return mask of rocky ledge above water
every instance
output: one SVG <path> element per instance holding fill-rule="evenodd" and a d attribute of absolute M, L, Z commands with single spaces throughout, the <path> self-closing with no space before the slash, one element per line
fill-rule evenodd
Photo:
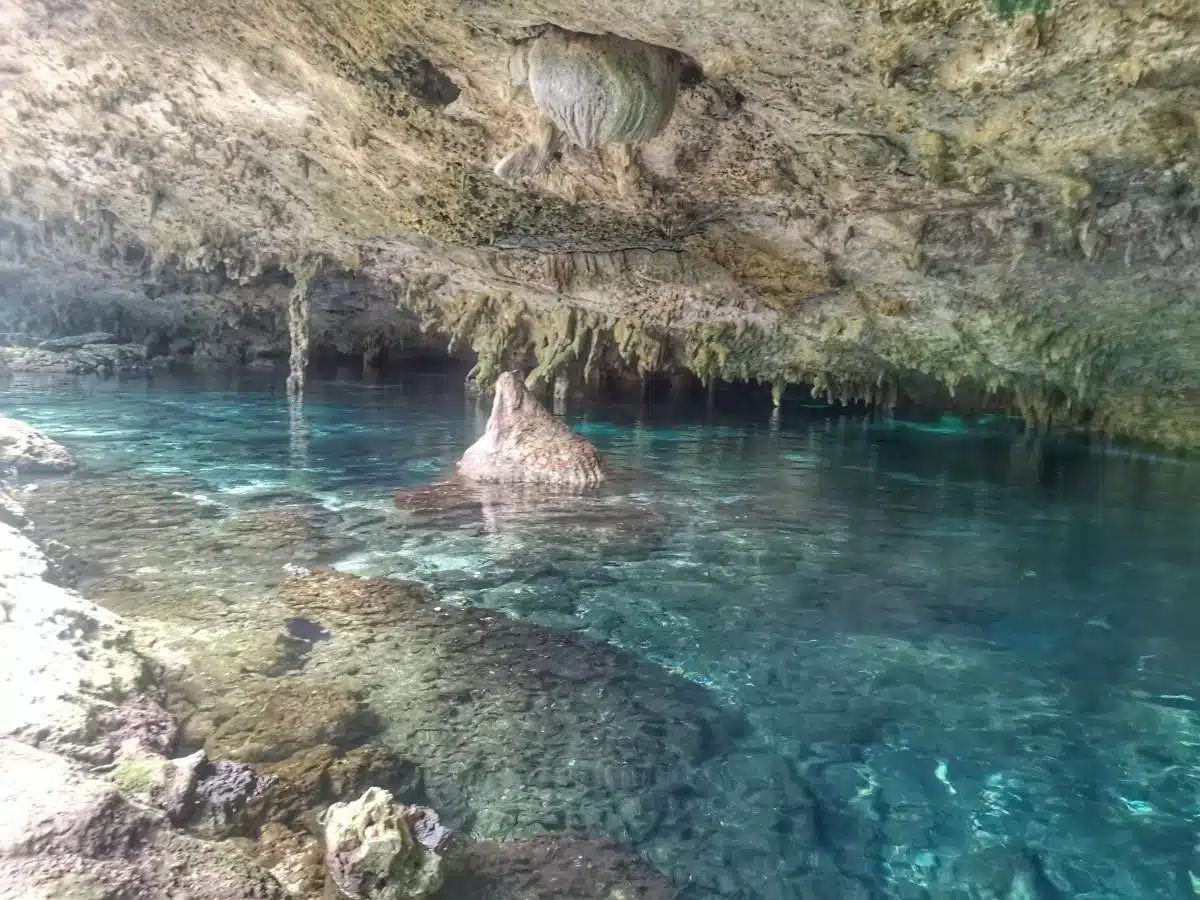
<path fill-rule="evenodd" d="M 1018 412 L 1032 423 L 1117 434 L 1179 447 L 1200 447 L 1200 192 L 1200 8 L 1191 0 L 1111 4 L 1077 0 L 818 0 L 797 4 L 534 0 L 306 3 L 266 0 L 230 5 L 172 0 L 79 0 L 66 15 L 32 0 L 6 0 L 0 14 L 0 331 L 37 339 L 101 330 L 149 351 L 191 346 L 195 359 L 237 364 L 286 358 L 298 327 L 313 355 L 352 356 L 370 363 L 445 347 L 476 358 L 482 384 L 510 365 L 532 370 L 531 385 L 575 391 L 601 375 L 688 372 L 706 378 L 804 385 L 831 397 L 883 406 L 911 397 L 944 408 L 994 407 Z M 38 354 L 20 354 L 20 365 L 50 365 Z M 608 111 L 572 121 L 571 108 Z"/>

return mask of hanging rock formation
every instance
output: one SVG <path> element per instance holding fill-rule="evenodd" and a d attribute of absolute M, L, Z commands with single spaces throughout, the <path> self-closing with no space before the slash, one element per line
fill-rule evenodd
<path fill-rule="evenodd" d="M 679 83 L 681 62 L 679 53 L 614 35 L 575 34 L 554 29 L 521 47 L 514 56 L 514 84 L 528 87 L 540 114 L 532 141 L 507 155 L 496 167 L 496 175 L 508 179 L 541 173 L 547 166 L 560 138 L 576 148 L 595 149 L 607 145 L 636 146 L 654 137 L 665 127 L 673 112 Z"/>
<path fill-rule="evenodd" d="M 155 359 L 282 366 L 290 353 L 288 313 L 299 260 L 321 260 L 322 274 L 310 283 L 311 353 L 358 359 L 421 343 L 446 346 L 452 325 L 507 366 L 625 370 L 632 354 L 639 369 L 810 386 L 828 396 L 886 404 L 896 396 L 921 396 L 947 408 L 1004 408 L 1040 425 L 1135 437 L 1175 447 L 1200 447 L 1200 125 L 1200 7 L 1191 0 L 1109 4 L 1072 0 L 834 0 L 768 5 L 748 0 L 698 6 L 654 0 L 305 3 L 275 0 L 219 5 L 209 0 L 79 0 L 65 16 L 31 0 L 0 0 L 0 346 L 0 365 L 115 370 L 135 365 L 94 349 L 29 352 L 38 341 L 101 331 Z M 595 345 L 539 342 L 540 326 L 568 314 L 594 324 Z M 532 102 L 512 97 L 508 59 L 525 57 Z M 492 173 L 495 161 L 515 152 L 503 170 L 541 172 L 511 183 Z M 640 144 L 632 192 L 627 144 Z M 446 310 L 476 311 L 449 323 Z"/>

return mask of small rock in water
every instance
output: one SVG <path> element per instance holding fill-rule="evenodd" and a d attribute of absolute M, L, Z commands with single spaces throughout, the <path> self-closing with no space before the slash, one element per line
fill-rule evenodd
<path fill-rule="evenodd" d="M 76 462 L 67 450 L 30 425 L 16 419 L 0 417 L 0 463 L 17 472 L 54 473 L 68 472 L 76 468 Z"/>
<path fill-rule="evenodd" d="M 450 833 L 439 825 L 436 813 L 428 809 L 396 803 L 392 795 L 384 789 L 372 787 L 355 801 L 331 805 L 325 819 L 326 862 L 330 878 L 343 895 L 358 900 L 416 900 L 436 894 L 442 886 L 444 877 L 441 857 L 435 848 L 444 846 L 449 841 Z"/>

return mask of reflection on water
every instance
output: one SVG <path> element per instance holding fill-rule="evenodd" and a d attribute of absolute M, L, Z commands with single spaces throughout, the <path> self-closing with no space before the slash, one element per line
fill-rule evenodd
<path fill-rule="evenodd" d="M 348 573 L 420 578 L 456 604 L 504 610 L 514 617 L 612 644 L 648 662 L 563 695 L 594 698 L 594 729 L 612 709 L 642 722 L 639 741 L 605 743 L 595 760 L 572 748 L 572 768 L 634 772 L 654 745 L 683 740 L 675 724 L 656 734 L 652 706 L 695 702 L 695 718 L 730 730 L 669 749 L 677 781 L 654 775 L 654 791 L 612 780 L 603 792 L 570 793 L 562 771 L 548 770 L 563 736 L 514 725 L 522 747 L 495 747 L 463 785 L 462 812 L 481 836 L 509 837 L 565 822 L 605 828 L 673 876 L 688 897 L 1183 897 L 1191 895 L 1196 818 L 1200 811 L 1200 567 L 1196 562 L 1200 477 L 1194 464 L 1151 454 L 1032 444 L 996 420 L 882 424 L 793 407 L 773 422 L 768 408 L 750 416 L 687 410 L 589 409 L 571 421 L 627 473 L 609 489 L 561 507 L 502 496 L 396 510 L 391 491 L 419 487 L 448 469 L 481 428 L 486 412 L 439 378 L 391 384 L 311 384 L 303 409 L 288 406 L 281 388 L 215 383 L 13 382 L 0 400 L 0 411 L 42 426 L 96 470 L 114 477 L 191 476 L 206 499 L 237 511 L 296 503 L 297 489 L 332 511 L 344 548 L 333 562 Z M 372 676 L 375 701 L 398 747 L 407 741 L 400 685 L 382 668 Z M 339 641 L 300 636 L 317 672 Z M 665 699 L 654 672 L 702 686 Z M 535 791 L 542 819 L 524 814 Z M 727 725 L 710 710 L 715 703 L 732 713 Z"/>

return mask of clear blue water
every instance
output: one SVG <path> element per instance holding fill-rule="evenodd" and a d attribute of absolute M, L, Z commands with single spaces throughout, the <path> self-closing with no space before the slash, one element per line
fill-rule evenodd
<path fill-rule="evenodd" d="M 612 820 L 609 830 L 674 876 L 689 897 L 787 898 L 852 896 L 814 881 L 811 854 L 832 859 L 860 897 L 1175 898 L 1192 897 L 1200 803 L 1200 517 L 1198 464 L 1144 453 L 1032 443 L 996 422 L 887 423 L 794 408 L 774 423 L 763 409 L 709 416 L 697 409 L 591 407 L 569 417 L 627 476 L 581 522 L 540 522 L 535 512 L 473 528 L 415 521 L 381 532 L 365 525 L 398 488 L 417 487 L 447 470 L 482 428 L 487 415 L 450 380 L 432 376 L 388 384 L 316 383 L 300 417 L 290 413 L 278 386 L 258 380 L 129 382 L 18 380 L 2 386 L 0 413 L 27 419 L 70 447 L 93 471 L 140 476 L 191 475 L 215 498 L 264 507 L 301 491 L 337 511 L 360 545 L 335 564 L 351 573 L 421 578 L 458 603 L 491 607 L 553 628 L 578 630 L 684 675 L 746 719 L 750 731 L 706 764 L 691 795 L 712 824 L 701 836 Z M 682 864 L 672 845 L 692 847 Z"/>

